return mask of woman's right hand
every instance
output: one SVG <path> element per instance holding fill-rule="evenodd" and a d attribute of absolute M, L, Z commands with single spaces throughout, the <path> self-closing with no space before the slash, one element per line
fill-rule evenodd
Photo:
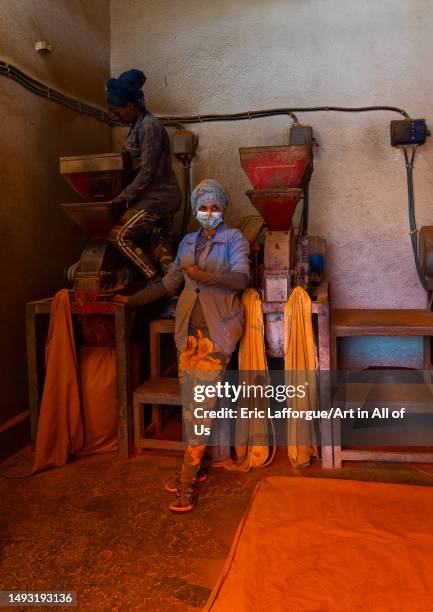
<path fill-rule="evenodd" d="M 136 308 L 148 304 L 168 295 L 168 293 L 161 281 L 157 281 L 146 285 L 144 289 L 133 295 L 128 295 L 118 294 L 113 297 L 114 301 L 118 303 L 128 304 L 132 308 Z"/>
<path fill-rule="evenodd" d="M 184 268 L 183 267 L 184 272 L 194 280 L 194 273 L 197 268 L 198 270 L 197 266 L 193 265 L 189 265 Z"/>

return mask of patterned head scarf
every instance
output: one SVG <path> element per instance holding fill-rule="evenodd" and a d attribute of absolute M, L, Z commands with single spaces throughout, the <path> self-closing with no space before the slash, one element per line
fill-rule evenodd
<path fill-rule="evenodd" d="M 195 216 L 202 203 L 211 203 L 217 206 L 223 212 L 229 203 L 229 198 L 227 193 L 220 183 L 218 181 L 211 179 L 206 179 L 198 184 L 193 191 L 191 197 L 191 207 Z"/>
<path fill-rule="evenodd" d="M 106 83 L 107 101 L 110 106 L 117 107 L 124 107 L 129 103 L 134 103 L 140 106 L 144 106 L 143 93 L 141 90 L 146 80 L 145 74 L 141 71 L 134 68 L 122 73 L 118 78 L 111 78 Z"/>

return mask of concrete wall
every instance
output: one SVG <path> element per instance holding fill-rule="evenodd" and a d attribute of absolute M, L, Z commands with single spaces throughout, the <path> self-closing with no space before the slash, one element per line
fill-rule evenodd
<path fill-rule="evenodd" d="M 47 297 L 63 286 L 63 268 L 76 260 L 86 239 L 82 231 L 64 216 L 59 207 L 60 202 L 76 201 L 77 197 L 58 174 L 58 158 L 62 155 L 110 151 L 110 128 L 92 118 L 70 111 L 44 99 L 37 97 L 6 77 L 0 76 L 0 115 L 1 119 L 0 142 L 0 228 L 2 297 L 0 303 L 1 314 L 0 425 L 27 408 L 25 333 L 25 302 Z M 18 2 L 0 0 L 0 59 L 7 61 L 48 85 L 93 104 L 104 104 L 104 82 L 109 71 L 109 6 L 107 0 L 22 0 Z M 53 46 L 52 55 L 40 56 L 33 51 L 34 41 L 46 38 Z"/>
<path fill-rule="evenodd" d="M 413 117 L 424 117 L 432 123 L 433 80 L 426 68 L 433 51 L 433 13 L 430 0 L 231 0 L 184 0 L 160 0 L 157 4 L 148 0 L 111 0 L 111 70 L 113 75 L 132 66 L 142 68 L 149 78 L 144 90 L 149 108 L 158 114 L 226 113 L 274 107 L 330 105 L 351 106 L 386 104 L 405 108 Z M 426 302 L 418 281 L 411 252 L 408 225 L 404 160 L 389 146 L 389 121 L 400 117 L 384 111 L 366 114 L 299 113 L 300 120 L 313 126 L 318 145 L 315 152 L 315 169 L 311 186 L 311 232 L 325 236 L 328 242 L 333 307 L 422 308 Z M 200 136 L 200 150 L 194 166 L 194 183 L 210 175 L 222 181 L 229 190 L 233 204 L 227 216 L 230 223 L 253 211 L 244 193 L 249 186 L 238 162 L 238 146 L 286 144 L 288 123 L 284 117 L 236 123 L 223 123 L 193 126 Z M 346 352 L 347 365 L 362 366 L 377 363 L 420 365 L 421 343 L 414 338 L 403 341 L 349 341 Z M 433 172 L 431 141 L 418 152 L 415 174 L 417 217 L 418 225 L 433 223 L 432 194 Z"/>

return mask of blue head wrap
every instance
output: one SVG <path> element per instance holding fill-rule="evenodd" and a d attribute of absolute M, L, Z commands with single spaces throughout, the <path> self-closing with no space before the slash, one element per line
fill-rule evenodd
<path fill-rule="evenodd" d="M 111 78 L 106 83 L 107 101 L 110 106 L 117 107 L 124 107 L 129 103 L 134 103 L 140 106 L 144 106 L 143 93 L 141 90 L 146 80 L 145 74 L 141 71 L 136 69 L 130 69 L 120 75 L 119 78 Z"/>
<path fill-rule="evenodd" d="M 229 203 L 229 198 L 227 193 L 220 183 L 218 181 L 211 179 L 207 179 L 198 184 L 193 191 L 191 197 L 191 206 L 195 215 L 203 203 L 211 203 L 216 205 L 223 212 Z"/>

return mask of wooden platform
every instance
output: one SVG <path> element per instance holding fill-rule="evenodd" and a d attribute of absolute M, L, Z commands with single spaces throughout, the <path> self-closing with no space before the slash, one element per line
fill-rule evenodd
<path fill-rule="evenodd" d="M 336 370 L 338 366 L 338 338 L 345 337 L 399 336 L 404 337 L 421 336 L 425 337 L 424 348 L 424 369 L 432 369 L 431 357 L 430 338 L 433 334 L 433 312 L 427 310 L 413 309 L 336 309 L 331 311 L 331 369 Z"/>
<path fill-rule="evenodd" d="M 433 312 L 427 310 L 415 309 L 335 309 L 331 311 L 331 321 L 332 331 L 338 336 L 380 336 L 378 335 L 390 336 L 433 335 Z"/>
<path fill-rule="evenodd" d="M 331 311 L 331 370 L 338 370 L 338 339 L 342 337 L 405 337 L 422 336 L 424 340 L 424 347 L 423 366 L 425 370 L 433 370 L 431 354 L 431 338 L 433 334 L 433 312 L 419 309 L 336 309 Z M 433 453 L 421 453 L 414 447 L 412 452 L 388 452 L 379 450 L 344 449 L 334 442 L 333 449 L 334 467 L 340 468 L 343 460 L 407 461 L 412 462 L 419 461 L 433 463 Z M 366 399 L 369 389 L 369 385 L 355 385 L 350 386 L 350 396 L 348 406 L 358 404 Z M 418 385 L 402 385 L 403 396 L 399 400 L 403 403 L 409 401 L 412 392 L 419 396 L 420 390 Z M 432 388 L 424 389 L 424 399 L 421 404 L 428 404 Z M 339 423 L 334 423 L 332 427 L 339 427 Z M 415 402 L 420 401 L 419 397 L 414 397 Z M 340 439 L 337 434 L 335 438 Z"/>

